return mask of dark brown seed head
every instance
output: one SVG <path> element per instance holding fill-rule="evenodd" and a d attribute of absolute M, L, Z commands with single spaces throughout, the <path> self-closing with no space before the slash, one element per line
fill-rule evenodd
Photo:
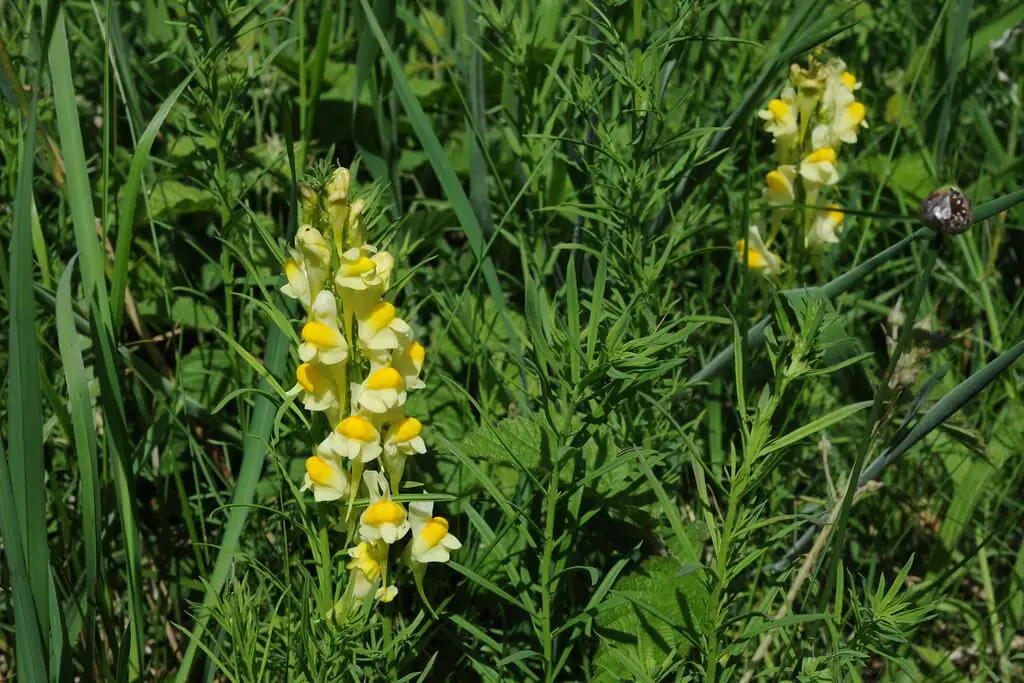
<path fill-rule="evenodd" d="M 970 202 L 956 186 L 947 186 L 933 191 L 920 205 L 919 215 L 921 220 L 939 234 L 948 235 L 956 235 L 965 232 L 972 222 L 972 208 Z"/>

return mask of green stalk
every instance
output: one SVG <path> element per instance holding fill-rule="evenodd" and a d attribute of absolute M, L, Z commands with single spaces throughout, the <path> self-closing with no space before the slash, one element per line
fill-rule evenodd
<path fill-rule="evenodd" d="M 554 679 L 553 640 L 552 633 L 552 613 L 551 564 L 553 559 L 555 514 L 558 496 L 558 482 L 559 470 L 558 463 L 554 463 L 547 493 L 544 545 L 540 574 L 542 606 L 541 607 L 543 656 L 545 665 L 545 682 L 552 683 Z"/>
<path fill-rule="evenodd" d="M 382 609 L 380 614 L 383 630 L 383 637 L 386 659 L 390 678 L 393 682 L 398 680 L 398 673 L 392 646 L 393 642 L 391 616 L 384 613 L 386 609 Z M 387 588 L 385 580 L 384 588 Z"/>
<path fill-rule="evenodd" d="M 999 662 L 999 668 L 1003 681 L 1011 680 L 1010 664 L 1005 655 L 1005 645 L 1002 635 L 1002 626 L 1000 622 L 997 605 L 995 599 L 995 587 L 993 583 L 981 531 L 976 528 L 975 533 L 976 542 L 979 548 L 978 557 L 983 589 L 984 589 L 986 606 L 988 612 L 989 626 L 992 633 L 993 646 Z"/>

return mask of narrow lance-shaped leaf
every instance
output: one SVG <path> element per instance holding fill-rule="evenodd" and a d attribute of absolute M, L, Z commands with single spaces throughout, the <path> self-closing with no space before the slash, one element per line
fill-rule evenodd
<path fill-rule="evenodd" d="M 65 379 L 68 390 L 74 447 L 79 476 L 78 498 L 81 506 L 82 530 L 85 549 L 85 578 L 86 624 L 90 625 L 87 634 L 87 649 L 92 647 L 92 626 L 95 622 L 95 588 L 100 569 L 100 492 L 96 442 L 87 376 L 81 351 L 78 344 L 79 336 L 72 307 L 71 280 L 77 256 L 67 264 L 58 286 L 56 305 L 56 319 L 58 339 Z"/>

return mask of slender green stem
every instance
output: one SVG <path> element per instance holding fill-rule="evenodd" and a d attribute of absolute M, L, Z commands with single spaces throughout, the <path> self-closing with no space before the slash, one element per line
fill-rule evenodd
<path fill-rule="evenodd" d="M 554 680 L 553 640 L 552 635 L 552 574 L 551 569 L 554 546 L 554 531 L 556 508 L 558 496 L 558 463 L 554 463 L 547 492 L 544 546 L 540 573 L 540 578 L 542 593 L 542 640 L 545 671 L 545 680 L 549 683 Z"/>
<path fill-rule="evenodd" d="M 715 611 L 715 624 L 710 631 L 705 680 L 714 683 L 717 679 L 717 668 L 720 650 L 718 633 L 726 619 L 726 606 L 721 604 L 726 587 L 728 569 L 730 562 L 730 546 L 734 533 L 743 487 L 744 475 L 740 474 L 735 480 L 736 484 L 729 496 L 726 517 L 716 554 L 715 573 L 715 583 L 710 603 Z M 744 461 L 741 467 L 741 472 L 746 470 L 748 459 L 744 452 Z"/>
<path fill-rule="evenodd" d="M 330 550 L 328 517 L 320 506 L 319 541 L 319 560 L 317 567 L 323 610 L 328 610 L 333 602 L 332 570 L 331 565 L 331 554 Z"/>
<path fill-rule="evenodd" d="M 992 642 L 999 664 L 1000 673 L 1004 681 L 1011 680 L 1010 664 L 1005 655 L 1005 645 L 1002 635 L 1002 626 L 1000 622 L 995 596 L 995 587 L 992 580 L 989 564 L 987 558 L 986 549 L 983 544 L 983 535 L 979 529 L 975 529 L 975 538 L 979 548 L 978 555 L 982 584 L 985 594 L 985 600 L 988 613 L 989 626 L 992 633 Z"/>
<path fill-rule="evenodd" d="M 390 679 L 394 681 L 398 679 L 398 673 L 395 658 L 395 654 L 392 647 L 393 643 L 391 617 L 389 611 L 386 607 L 380 610 L 380 615 L 382 623 L 384 644 L 386 659 L 388 667 Z"/>

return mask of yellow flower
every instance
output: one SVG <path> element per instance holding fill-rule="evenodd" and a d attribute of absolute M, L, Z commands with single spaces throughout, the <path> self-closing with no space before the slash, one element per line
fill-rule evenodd
<path fill-rule="evenodd" d="M 326 411 L 338 408 L 340 404 L 337 377 L 331 367 L 322 365 L 318 363 L 301 363 L 296 370 L 296 384 L 288 393 L 289 397 L 302 394 L 304 407 L 308 410 L 314 412 Z"/>
<path fill-rule="evenodd" d="M 824 67 L 825 82 L 820 109 L 821 116 L 828 122 L 833 121 L 848 105 L 854 101 L 854 91 L 858 85 L 852 74 L 845 70 L 845 64 L 840 60 L 833 60 Z"/>
<path fill-rule="evenodd" d="M 376 459 L 380 454 L 382 450 L 379 433 L 370 420 L 361 415 L 352 415 L 342 420 L 327 438 L 319 446 L 320 450 L 335 456 L 365 463 Z"/>
<path fill-rule="evenodd" d="M 386 587 L 382 586 L 375 592 L 375 598 L 380 601 L 386 603 L 392 602 L 397 595 L 398 591 L 397 586 L 392 584 Z"/>
<path fill-rule="evenodd" d="M 795 165 L 783 165 L 765 175 L 766 186 L 763 192 L 764 199 L 771 205 L 785 205 L 793 203 L 795 198 L 794 185 L 797 172 Z"/>
<path fill-rule="evenodd" d="M 781 272 L 781 259 L 775 254 L 766 248 L 760 236 L 758 226 L 750 226 L 747 239 L 741 239 L 737 241 L 736 246 L 737 257 L 742 264 L 746 255 L 746 264 L 752 270 L 766 276 L 774 276 Z"/>
<path fill-rule="evenodd" d="M 316 361 L 326 365 L 332 365 L 344 362 L 348 356 L 348 345 L 343 334 L 339 329 L 336 300 L 329 291 L 324 290 L 316 296 L 310 314 L 310 321 L 305 324 L 301 331 L 302 342 L 299 348 L 299 358 L 306 363 Z"/>
<path fill-rule="evenodd" d="M 408 416 L 393 423 L 388 429 L 383 446 L 384 451 L 390 455 L 399 454 L 408 456 L 414 453 L 421 454 L 426 452 L 425 443 L 420 435 L 422 431 L 422 423 L 415 417 Z"/>
<path fill-rule="evenodd" d="M 360 537 L 367 541 L 382 540 L 389 545 L 404 537 L 409 532 L 410 526 L 405 509 L 391 499 L 389 487 L 384 475 L 376 471 L 368 471 L 362 474 L 370 495 L 370 504 L 360 517 Z"/>
<path fill-rule="evenodd" d="M 835 135 L 840 141 L 850 144 L 856 143 L 858 138 L 858 128 L 868 128 L 866 120 L 866 108 L 862 102 L 853 101 L 845 107 L 834 123 L 833 127 Z"/>
<path fill-rule="evenodd" d="M 391 272 L 393 268 L 393 260 L 389 253 L 384 251 L 378 253 L 373 246 L 365 244 L 359 247 L 349 249 L 341 255 L 341 261 L 335 277 L 335 283 L 338 288 L 355 292 L 362 292 L 367 290 L 384 291 L 389 285 Z"/>
<path fill-rule="evenodd" d="M 353 393 L 353 399 L 362 407 L 371 413 L 382 414 L 404 404 L 407 396 L 405 384 L 401 374 L 395 368 L 386 367 L 372 371 Z"/>
<path fill-rule="evenodd" d="M 321 233 L 308 225 L 304 225 L 297 234 L 295 240 L 296 248 L 290 250 L 290 257 L 285 261 L 284 266 L 287 283 L 280 289 L 284 295 L 299 300 L 308 309 L 312 302 L 321 291 L 328 276 L 330 260 L 330 247 Z"/>
<path fill-rule="evenodd" d="M 382 301 L 370 309 L 363 312 L 358 318 L 358 333 L 362 347 L 372 355 L 378 355 L 398 348 L 400 340 L 398 336 L 407 337 L 411 331 L 409 325 L 397 316 L 395 307 L 387 301 Z"/>
<path fill-rule="evenodd" d="M 384 439 L 382 461 L 390 477 L 393 484 L 396 488 L 401 480 L 404 470 L 407 458 L 414 453 L 422 454 L 426 452 L 426 446 L 421 436 L 422 424 L 416 417 L 405 416 L 396 416 L 391 420 L 391 424 Z"/>
<path fill-rule="evenodd" d="M 413 536 L 409 548 L 410 557 L 416 562 L 422 564 L 435 562 L 444 563 L 450 559 L 450 551 L 460 549 L 462 544 L 453 534 L 449 533 L 449 525 L 446 519 L 432 516 L 433 503 L 428 501 L 417 501 L 410 504 L 409 518 Z"/>
<path fill-rule="evenodd" d="M 391 365 L 402 377 L 406 390 L 422 389 L 426 385 L 419 376 L 422 370 L 425 358 L 425 349 L 419 342 L 406 338 L 402 347 L 395 352 L 391 360 Z"/>
<path fill-rule="evenodd" d="M 348 549 L 347 553 L 351 559 L 345 566 L 351 570 L 352 594 L 358 600 L 363 599 L 369 592 L 373 585 L 385 570 L 387 561 L 387 545 L 379 541 L 369 542 L 363 541 L 353 547 Z"/>
<path fill-rule="evenodd" d="M 837 156 L 833 147 L 823 147 L 812 152 L 801 162 L 799 172 L 806 182 L 815 185 L 832 185 L 838 182 L 839 178 L 836 166 Z"/>
<path fill-rule="evenodd" d="M 327 192 L 327 201 L 334 204 L 346 202 L 348 199 L 351 180 L 349 169 L 341 167 L 336 169 L 333 173 L 325 188 Z"/>
<path fill-rule="evenodd" d="M 359 571 L 371 581 L 375 580 L 381 573 L 382 565 L 386 558 L 386 548 L 378 542 L 371 543 L 363 541 L 353 547 L 348 549 L 347 554 L 352 558 L 345 566 L 349 569 L 355 569 Z"/>
<path fill-rule="evenodd" d="M 819 211 L 813 223 L 805 238 L 805 245 L 809 248 L 819 248 L 827 244 L 837 243 L 839 239 L 837 233 L 844 219 L 844 215 L 834 203 L 829 211 Z"/>
<path fill-rule="evenodd" d="M 782 98 L 772 99 L 764 110 L 758 111 L 758 116 L 765 121 L 764 129 L 773 135 L 773 139 L 789 138 L 795 136 L 798 131 L 798 125 L 797 110 L 792 99 L 791 93 L 784 92 Z M 788 93 L 790 97 L 786 98 Z"/>
<path fill-rule="evenodd" d="M 345 472 L 332 457 L 319 454 L 306 459 L 306 472 L 302 491 L 311 489 L 317 502 L 331 501 L 336 500 L 346 495 L 349 490 L 349 482 Z"/>

